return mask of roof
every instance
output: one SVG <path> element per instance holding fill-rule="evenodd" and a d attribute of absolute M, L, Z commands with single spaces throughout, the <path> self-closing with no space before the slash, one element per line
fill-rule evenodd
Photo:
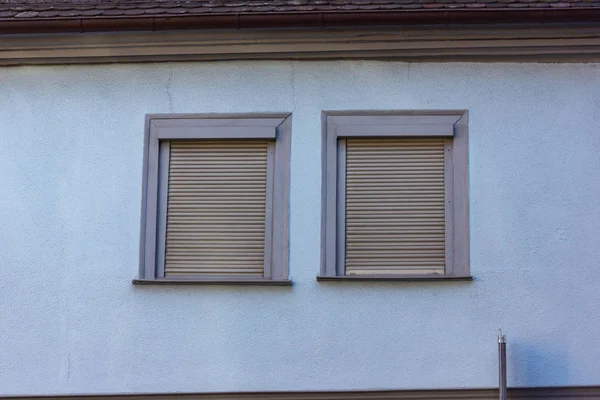
<path fill-rule="evenodd" d="M 110 30 L 149 30 L 203 28 L 286 27 L 314 27 L 362 25 L 395 25 L 415 21 L 421 23 L 484 22 L 519 22 L 533 20 L 537 22 L 554 21 L 576 22 L 580 20 L 600 22 L 600 0 L 261 0 L 49 0 L 0 0 L 0 33 L 17 33 Z"/>
<path fill-rule="evenodd" d="M 223 15 L 240 14 L 260 14 L 265 13 L 274 14 L 327 12 L 325 13 L 348 12 L 364 12 L 402 10 L 423 10 L 490 9 L 531 9 L 600 8 L 600 0 L 262 0 L 202 0 L 188 1 L 166 0 L 118 0 L 114 1 L 80 0 L 0 0 L 0 19 L 12 19 L 94 17 L 190 15 L 219 14 Z"/>

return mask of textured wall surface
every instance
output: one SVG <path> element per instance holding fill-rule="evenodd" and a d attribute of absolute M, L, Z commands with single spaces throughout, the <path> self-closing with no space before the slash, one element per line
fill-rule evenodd
<path fill-rule="evenodd" d="M 600 65 L 591 64 L 413 64 L 386 62 L 235 62 L 225 63 L 0 68 L 0 393 L 148 392 L 392 388 L 487 387 L 497 385 L 496 328 L 501 325 L 509 336 L 509 385 L 515 386 L 600 384 L 598 333 L 600 326 Z M 177 287 L 133 286 L 130 281 L 137 275 L 144 114 L 164 112 L 249 112 L 254 111 L 293 111 L 291 172 L 290 273 L 295 285 L 291 287 Z M 320 111 L 347 109 L 468 109 L 470 113 L 470 188 L 471 268 L 476 281 L 457 283 L 316 283 L 320 257 Z"/>

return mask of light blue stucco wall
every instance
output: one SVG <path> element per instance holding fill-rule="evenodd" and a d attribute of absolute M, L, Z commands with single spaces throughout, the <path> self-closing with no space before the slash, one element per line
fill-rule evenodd
<path fill-rule="evenodd" d="M 596 64 L 413 64 L 386 62 L 264 62 L 208 63 L 0 68 L 0 393 L 147 392 L 395 388 L 486 387 L 497 385 L 496 328 L 501 325 L 509 335 L 509 385 L 600 385 L 600 128 L 600 66 Z M 255 111 L 293 111 L 291 180 L 290 271 L 293 288 L 244 287 L 176 287 L 132 286 L 131 281 L 137 274 L 144 114 L 164 112 L 248 112 Z M 470 113 L 470 185 L 471 283 L 394 283 L 328 284 L 315 282 L 320 260 L 320 111 L 348 109 L 468 109 Z"/>

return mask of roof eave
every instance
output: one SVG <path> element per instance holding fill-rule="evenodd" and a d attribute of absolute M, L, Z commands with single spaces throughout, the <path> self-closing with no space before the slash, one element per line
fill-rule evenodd
<path fill-rule="evenodd" d="M 576 8 L 496 9 L 448 9 L 388 11 L 358 12 L 333 12 L 228 14 L 121 17 L 49 18 L 45 19 L 37 18 L 18 18 L 0 20 L 0 34 L 26 34 L 104 32 L 135 31 L 158 31 L 196 29 L 221 29 L 226 30 L 284 28 L 296 29 L 317 28 L 337 28 L 428 25 L 500 24 L 529 23 L 537 24 L 554 23 L 576 24 L 581 23 L 600 23 L 600 8 Z"/>

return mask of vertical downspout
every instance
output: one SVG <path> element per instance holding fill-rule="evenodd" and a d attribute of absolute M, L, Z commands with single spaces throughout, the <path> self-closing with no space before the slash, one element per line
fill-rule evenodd
<path fill-rule="evenodd" d="M 506 335 L 502 335 L 502 331 L 500 328 L 498 338 L 498 346 L 499 368 L 499 400 L 505 400 L 507 399 L 506 360 Z"/>

